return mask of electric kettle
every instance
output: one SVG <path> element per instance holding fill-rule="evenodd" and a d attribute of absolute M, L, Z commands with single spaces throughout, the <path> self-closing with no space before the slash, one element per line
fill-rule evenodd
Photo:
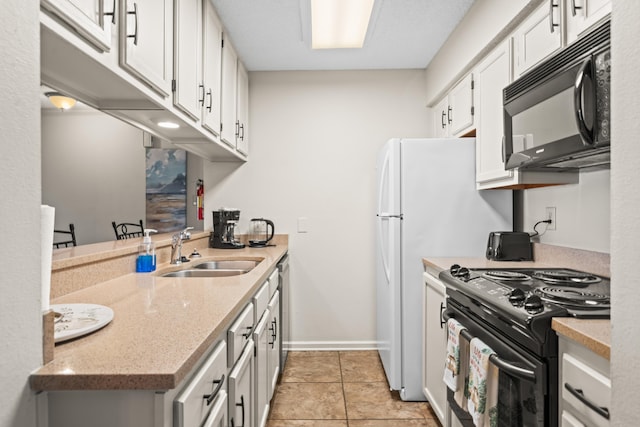
<path fill-rule="evenodd" d="M 274 234 L 274 223 L 270 220 L 262 218 L 255 218 L 250 221 L 248 238 L 249 242 L 249 246 L 254 247 L 263 247 L 268 246 L 268 242 L 273 238 Z"/>

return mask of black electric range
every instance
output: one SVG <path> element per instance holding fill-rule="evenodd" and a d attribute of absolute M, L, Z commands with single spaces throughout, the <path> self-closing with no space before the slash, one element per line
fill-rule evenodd
<path fill-rule="evenodd" d="M 543 346 L 549 334 L 552 317 L 603 318 L 610 318 L 610 282 L 608 278 L 570 269 L 560 268 L 542 269 L 534 268 L 484 269 L 470 269 L 454 264 L 449 270 L 440 273 L 440 278 L 446 285 L 449 299 L 462 305 L 464 310 L 474 313 L 491 325 L 520 342 L 523 336 L 531 335 L 536 342 L 535 347 Z"/>
<path fill-rule="evenodd" d="M 496 352 L 489 360 L 501 369 L 498 390 L 498 426 L 539 427 L 558 427 L 559 392 L 558 387 L 558 338 L 551 326 L 553 317 L 610 318 L 610 279 L 570 269 L 546 269 L 520 268 L 498 269 L 470 269 L 454 264 L 449 270 L 441 272 L 439 276 L 446 286 L 447 304 L 443 312 L 443 319 L 456 319 L 464 328 L 460 335 L 468 342 L 476 336 Z M 453 414 L 463 426 L 474 426 L 467 412 L 457 404 L 452 391 L 447 390 L 447 399 Z"/>

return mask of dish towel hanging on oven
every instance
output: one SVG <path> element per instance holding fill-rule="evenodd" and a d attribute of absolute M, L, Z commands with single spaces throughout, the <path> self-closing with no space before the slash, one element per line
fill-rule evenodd
<path fill-rule="evenodd" d="M 448 388 L 454 392 L 458 391 L 460 388 L 464 387 L 464 377 L 460 375 L 461 373 L 461 329 L 467 329 L 456 320 L 452 318 L 447 321 L 447 350 L 445 364 L 444 375 L 443 379 Z"/>
<path fill-rule="evenodd" d="M 489 362 L 490 356 L 495 352 L 478 338 L 473 338 L 470 343 L 469 360 L 468 401 L 467 408 L 471 416 L 476 427 L 490 427 L 497 426 L 497 414 L 498 368 Z"/>

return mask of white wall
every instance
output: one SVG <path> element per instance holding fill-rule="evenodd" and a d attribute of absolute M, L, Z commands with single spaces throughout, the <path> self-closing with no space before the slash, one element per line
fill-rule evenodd
<path fill-rule="evenodd" d="M 638 302 L 640 298 L 640 288 L 637 277 L 638 265 L 640 258 L 640 215 L 640 177 L 638 173 L 638 161 L 640 157 L 640 147 L 638 143 L 640 108 L 640 83 L 637 78 L 640 61 L 638 53 L 638 42 L 640 38 L 640 3 L 636 0 L 615 0 L 613 4 L 612 23 L 612 168 L 611 180 L 612 184 L 611 208 L 612 214 L 611 228 L 612 232 L 611 254 L 612 286 L 612 338 L 611 367 L 613 388 L 611 402 L 611 426 L 627 426 L 638 425 L 638 411 L 637 407 L 638 385 L 636 373 L 640 371 L 640 330 L 638 319 Z"/>
<path fill-rule="evenodd" d="M 5 240 L 0 247 L 2 273 L 0 280 L 1 309 L 0 315 L 0 426 L 35 427 L 35 399 L 29 388 L 28 375 L 41 365 L 42 357 L 42 337 L 40 291 L 40 152 L 39 87 L 39 27 L 38 22 L 39 0 L 8 0 L 3 2 L 0 19 L 0 91 L 10 102 L 0 102 L 0 138 L 1 142 L 0 169 L 2 173 L 0 221 L 0 234 Z"/>
<path fill-rule="evenodd" d="M 207 228 L 211 228 L 211 211 L 222 206 L 241 209 L 240 231 L 245 232 L 249 218 L 263 216 L 275 222 L 276 233 L 288 233 L 290 240 L 292 294 L 292 338 L 298 348 L 373 348 L 375 339 L 374 217 L 375 161 L 378 149 L 391 137 L 419 137 L 431 134 L 424 104 L 424 72 L 420 70 L 400 71 L 328 72 L 259 72 L 250 74 L 250 161 L 245 165 L 214 163 L 205 164 Z M 297 224 L 300 217 L 308 218 L 308 233 L 297 233 Z"/>
<path fill-rule="evenodd" d="M 539 242 L 549 244 L 606 253 L 610 253 L 610 170 L 584 171 L 580 172 L 579 183 L 575 184 L 531 189 L 523 191 L 523 231 L 533 231 L 533 227 L 537 221 L 546 219 L 546 207 L 556 207 L 556 230 L 549 230 L 540 236 Z M 545 224 L 541 224 L 536 228 L 541 233 L 546 229 Z"/>
<path fill-rule="evenodd" d="M 56 110 L 42 110 L 42 202 L 56 207 L 55 228 L 68 229 L 68 223 L 75 223 L 77 244 L 116 240 L 111 221 L 137 223 L 139 219 L 145 220 L 145 149 L 143 145 L 143 131 L 103 113 L 89 109 L 74 109 L 63 112 Z"/>

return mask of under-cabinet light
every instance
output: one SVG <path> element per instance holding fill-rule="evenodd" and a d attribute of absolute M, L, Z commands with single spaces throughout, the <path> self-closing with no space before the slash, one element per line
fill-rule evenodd
<path fill-rule="evenodd" d="M 72 98 L 63 95 L 57 92 L 47 92 L 45 94 L 53 105 L 57 108 L 63 111 L 72 108 L 76 104 L 76 100 Z"/>
<path fill-rule="evenodd" d="M 311 0 L 312 40 L 312 49 L 362 48 L 372 11 L 374 0 Z"/>
<path fill-rule="evenodd" d="M 179 124 L 173 122 L 167 121 L 161 121 L 157 123 L 158 125 L 158 126 L 169 129 L 176 129 L 180 127 Z"/>

